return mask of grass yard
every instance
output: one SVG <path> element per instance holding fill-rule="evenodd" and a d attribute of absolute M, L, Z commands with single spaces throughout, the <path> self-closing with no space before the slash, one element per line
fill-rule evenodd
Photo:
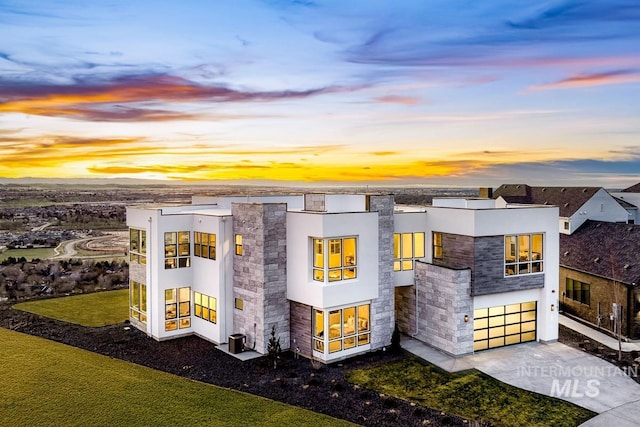
<path fill-rule="evenodd" d="M 380 365 L 373 368 L 354 371 L 347 376 L 350 381 L 392 396 L 397 397 L 473 420 L 487 422 L 496 426 L 563 426 L 572 427 L 580 424 L 596 415 L 595 413 L 568 402 L 513 387 L 475 370 L 456 373 L 448 373 L 432 365 L 425 365 L 413 357 L 392 364 Z"/>
<path fill-rule="evenodd" d="M 90 327 L 97 327 L 121 323 L 127 319 L 129 302 L 128 297 L 129 289 L 99 292 L 65 297 L 37 300 L 16 304 L 14 308 L 51 318 Z"/>
<path fill-rule="evenodd" d="M 0 328 L 0 359 L 4 362 L 0 381 L 3 397 L 0 401 L 0 420 L 10 421 L 11 426 L 118 426 L 131 425 L 176 426 L 299 426 L 303 425 L 326 426 L 348 426 L 352 424 L 309 411 L 247 394 L 194 381 L 50 341 Z"/>
<path fill-rule="evenodd" d="M 0 253 L 0 262 L 5 260 L 10 257 L 18 258 L 23 257 L 28 261 L 30 261 L 33 259 L 41 259 L 43 260 L 50 257 L 54 255 L 54 251 L 53 248 L 36 248 L 34 249 L 11 249 Z"/>

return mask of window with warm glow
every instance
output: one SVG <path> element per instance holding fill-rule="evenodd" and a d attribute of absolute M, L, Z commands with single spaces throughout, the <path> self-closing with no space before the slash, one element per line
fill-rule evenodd
<path fill-rule="evenodd" d="M 316 238 L 312 239 L 313 253 L 312 266 L 313 264 L 313 280 L 323 282 L 327 281 L 331 282 L 345 280 L 355 279 L 357 276 L 357 237 L 340 237 L 342 238 L 318 239 Z"/>
<path fill-rule="evenodd" d="M 234 301 L 234 305 L 235 309 L 242 310 L 244 309 L 244 304 L 243 300 L 239 298 L 235 298 Z"/>
<path fill-rule="evenodd" d="M 433 259 L 437 259 L 439 260 L 443 259 L 443 236 L 441 232 L 433 232 L 432 236 L 433 240 Z"/>
<path fill-rule="evenodd" d="M 313 349 L 318 352 L 325 353 L 334 353 L 370 344 L 370 304 L 365 304 L 340 309 L 326 310 L 314 309 L 313 324 Z"/>
<path fill-rule="evenodd" d="M 409 270 L 414 270 L 414 260 L 425 257 L 425 232 L 411 232 L 409 233 L 394 233 L 394 271 Z"/>
<path fill-rule="evenodd" d="M 199 318 L 203 319 L 212 323 L 217 323 L 217 298 L 209 296 L 198 292 L 194 292 L 194 315 Z"/>
<path fill-rule="evenodd" d="M 130 317 L 143 323 L 147 323 L 147 289 L 146 285 L 132 280 L 130 282 L 130 293 L 129 297 L 130 305 Z"/>
<path fill-rule="evenodd" d="M 165 261 L 165 269 L 170 269 L 190 267 L 190 233 L 187 231 L 182 231 L 180 232 L 165 232 L 164 235 Z"/>
<path fill-rule="evenodd" d="M 165 289 L 165 331 L 171 331 L 184 328 L 189 328 L 191 325 L 190 311 L 191 303 L 191 287 L 183 287 L 179 288 Z"/>
<path fill-rule="evenodd" d="M 199 232 L 194 232 L 194 256 L 215 260 L 216 258 L 216 235 L 214 234 Z"/>
<path fill-rule="evenodd" d="M 530 234 L 510 235 L 505 236 L 504 252 L 505 256 L 505 276 L 528 274 L 542 272 L 543 270 L 543 234 L 539 233 Z"/>
<path fill-rule="evenodd" d="M 142 264 L 146 264 L 146 248 L 147 244 L 146 239 L 146 232 L 145 230 L 130 228 L 130 235 L 129 258 L 130 262 Z"/>
<path fill-rule="evenodd" d="M 243 250 L 243 236 L 239 234 L 235 234 L 235 254 L 239 256 L 242 256 L 244 251 Z"/>

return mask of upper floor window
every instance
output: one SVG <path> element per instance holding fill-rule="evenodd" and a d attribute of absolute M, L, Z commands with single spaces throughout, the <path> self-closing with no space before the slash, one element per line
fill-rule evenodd
<path fill-rule="evenodd" d="M 586 305 L 590 305 L 590 284 L 581 282 L 570 278 L 566 278 L 566 289 L 565 296 L 568 298 Z"/>
<path fill-rule="evenodd" d="M 235 254 L 241 256 L 243 255 L 243 236 L 239 234 L 235 234 Z"/>
<path fill-rule="evenodd" d="M 357 237 L 343 237 L 341 238 L 319 239 L 313 239 L 313 280 L 323 282 L 327 280 L 330 282 L 342 280 L 355 279 L 357 276 Z"/>
<path fill-rule="evenodd" d="M 142 264 L 146 264 L 146 230 L 143 230 L 131 228 L 130 231 L 130 262 Z"/>
<path fill-rule="evenodd" d="M 206 258 L 214 260 L 216 259 L 216 235 L 214 234 L 199 232 L 194 232 L 194 255 L 199 257 Z"/>
<path fill-rule="evenodd" d="M 407 270 L 413 270 L 414 266 L 414 260 L 425 256 L 425 232 L 415 232 L 413 233 L 394 233 L 394 271 Z"/>
<path fill-rule="evenodd" d="M 433 259 L 437 259 L 439 260 L 443 259 L 443 236 L 441 232 L 433 232 L 432 236 L 433 240 L 433 256 L 432 254 Z"/>
<path fill-rule="evenodd" d="M 543 271 L 543 234 L 538 233 L 534 234 L 529 234 L 509 235 L 505 236 L 505 246 L 504 250 L 505 256 L 505 276 L 517 275 L 535 273 Z"/>
<path fill-rule="evenodd" d="M 178 232 L 164 232 L 165 258 L 165 269 L 170 269 L 188 267 L 190 266 L 190 235 L 189 231 L 182 231 Z"/>

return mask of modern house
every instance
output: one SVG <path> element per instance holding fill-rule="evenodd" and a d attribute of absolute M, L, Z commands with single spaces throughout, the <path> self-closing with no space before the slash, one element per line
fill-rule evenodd
<path fill-rule="evenodd" d="M 614 223 L 595 221 L 588 221 L 571 235 L 561 235 L 560 240 L 560 291 L 562 308 L 565 312 L 577 316 L 598 327 L 614 332 L 621 326 L 621 334 L 632 339 L 640 338 L 640 243 L 640 225 Z"/>
<path fill-rule="evenodd" d="M 600 221 L 628 223 L 633 222 L 637 214 L 637 207 L 614 197 L 601 187 L 534 187 L 523 184 L 503 184 L 493 192 L 493 198 L 497 199 L 501 198 L 507 203 L 547 205 L 554 205 L 559 207 L 559 232 L 563 234 L 571 234 L 581 226 L 588 219 Z"/>
<path fill-rule="evenodd" d="M 490 199 L 436 199 L 431 207 L 396 206 L 391 194 L 309 194 L 286 196 L 195 197 L 191 206 L 135 206 L 127 208 L 127 223 L 130 228 L 130 323 L 158 341 L 194 334 L 220 345 L 242 336 L 246 346 L 264 355 L 270 334 L 274 327 L 284 349 L 293 349 L 303 356 L 329 362 L 389 346 L 395 323 L 405 333 L 455 356 L 527 341 L 553 341 L 557 339 L 558 271 L 558 208 L 549 206 L 514 206 Z"/>

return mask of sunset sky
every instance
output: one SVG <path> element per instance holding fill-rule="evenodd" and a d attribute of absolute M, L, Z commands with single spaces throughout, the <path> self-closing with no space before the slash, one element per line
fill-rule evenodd
<path fill-rule="evenodd" d="M 0 0 L 0 177 L 137 178 L 199 181 L 212 180 L 252 182 L 413 185 L 494 186 L 504 183 L 587 185 L 621 188 L 640 182 L 640 5 L 637 0 L 502 1 L 452 0 L 378 1 L 235 0 L 231 1 L 23 1 Z"/>

